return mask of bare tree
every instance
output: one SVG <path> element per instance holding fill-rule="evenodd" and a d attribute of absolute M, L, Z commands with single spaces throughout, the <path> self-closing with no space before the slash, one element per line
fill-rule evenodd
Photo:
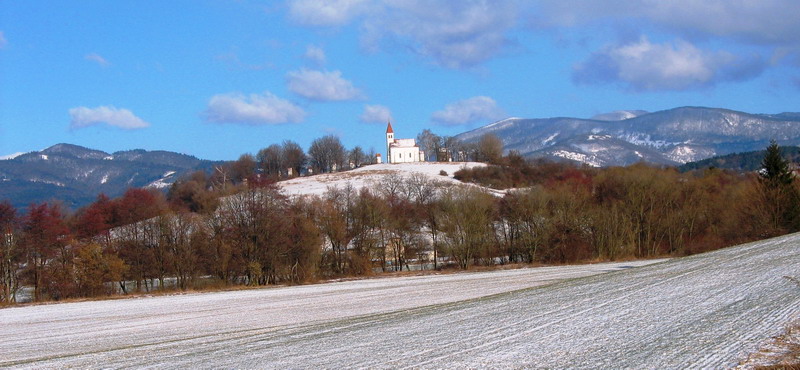
<path fill-rule="evenodd" d="M 170 258 L 167 260 L 172 263 L 171 272 L 175 274 L 177 281 L 177 288 L 184 290 L 188 289 L 193 282 L 198 272 L 201 244 L 206 240 L 202 222 L 199 215 L 191 213 L 178 213 L 162 216 L 161 242 L 166 250 Z"/>
<path fill-rule="evenodd" d="M 351 264 L 347 249 L 357 231 L 355 223 L 354 211 L 357 195 L 353 186 L 348 183 L 345 187 L 341 188 L 332 187 L 327 189 L 324 199 L 319 200 L 317 224 L 331 247 L 330 253 L 323 257 L 330 266 L 334 273 L 338 274 L 345 273 Z"/>
<path fill-rule="evenodd" d="M 441 198 L 438 213 L 444 244 L 448 253 L 456 262 L 460 268 L 467 269 L 472 263 L 474 259 L 482 255 L 491 244 L 493 240 L 494 202 L 494 196 L 471 187 L 453 187 L 446 190 Z"/>
<path fill-rule="evenodd" d="M 260 167 L 265 174 L 274 176 L 278 176 L 283 169 L 283 151 L 280 145 L 276 144 L 272 144 L 266 148 L 262 149 L 258 152 L 256 157 Z"/>
<path fill-rule="evenodd" d="M 231 180 L 231 169 L 230 165 L 222 165 L 214 166 L 214 171 L 211 176 L 210 182 L 215 189 L 223 191 L 223 192 L 227 190 L 228 185 Z"/>
<path fill-rule="evenodd" d="M 328 135 L 321 138 L 315 139 L 312 143 L 309 149 L 309 154 L 311 158 L 311 164 L 315 171 L 322 172 L 331 172 L 335 170 L 341 170 L 344 164 L 345 158 L 345 150 L 339 138 L 333 135 Z"/>
<path fill-rule="evenodd" d="M 441 138 L 441 147 L 444 150 L 437 153 L 437 154 L 444 157 L 448 157 L 454 161 L 465 161 L 467 153 L 461 141 L 453 137 L 447 136 Z M 445 161 L 449 158 L 439 158 L 439 161 Z"/>
<path fill-rule="evenodd" d="M 258 188 L 252 188 L 238 194 L 224 198 L 221 202 L 217 215 L 218 219 L 216 222 L 222 225 L 221 231 L 234 250 L 233 255 L 239 260 L 237 264 L 240 270 L 236 273 L 242 275 L 248 285 L 263 285 L 277 282 L 280 276 L 279 272 L 283 267 L 281 257 L 286 256 L 291 241 L 289 231 L 291 229 L 287 198 L 281 194 L 275 185 Z"/>
<path fill-rule="evenodd" d="M 282 164 L 285 170 L 291 168 L 293 172 L 292 176 L 298 176 L 305 165 L 306 165 L 307 159 L 306 155 L 300 145 L 295 142 L 290 140 L 285 140 L 282 145 L 282 150 L 283 160 Z"/>
<path fill-rule="evenodd" d="M 393 172 L 386 175 L 382 176 L 377 185 L 380 193 L 387 201 L 391 203 L 400 198 L 401 195 L 403 195 L 403 180 L 402 176 L 395 172 Z"/>
<path fill-rule="evenodd" d="M 412 173 L 412 175 L 402 181 L 402 190 L 406 197 L 408 199 L 419 205 L 427 205 L 435 198 L 437 191 L 443 187 L 442 183 L 438 180 L 434 180 L 425 175 L 417 173 Z"/>
<path fill-rule="evenodd" d="M 426 160 L 430 161 L 432 160 L 437 161 L 438 152 L 441 147 L 441 138 L 428 129 L 424 129 L 417 137 L 417 143 L 424 152 L 426 157 Z"/>
<path fill-rule="evenodd" d="M 348 154 L 348 159 L 350 164 L 355 168 L 360 167 L 369 161 L 365 154 L 363 150 L 360 146 L 355 146 Z"/>
<path fill-rule="evenodd" d="M 242 154 L 239 159 L 231 164 L 231 178 L 234 182 L 239 183 L 243 182 L 247 179 L 253 176 L 256 172 L 257 164 L 255 158 L 250 154 Z"/>
<path fill-rule="evenodd" d="M 503 143 L 497 136 L 492 133 L 487 133 L 482 136 L 477 145 L 478 156 L 477 160 L 495 164 L 499 163 L 503 155 Z"/>
<path fill-rule="evenodd" d="M 19 286 L 19 272 L 23 263 L 23 256 L 22 252 L 18 246 L 18 224 L 19 220 L 16 213 L 16 209 L 8 201 L 4 201 L 0 203 L 0 304 L 8 303 L 12 303 L 16 301 L 16 292 Z"/>

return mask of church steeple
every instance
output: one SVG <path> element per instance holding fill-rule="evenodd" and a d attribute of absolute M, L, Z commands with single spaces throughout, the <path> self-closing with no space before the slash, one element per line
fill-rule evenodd
<path fill-rule="evenodd" d="M 387 146 L 386 159 L 386 163 L 392 163 L 392 160 L 391 145 L 395 142 L 393 129 L 390 121 L 388 121 L 386 133 Z"/>

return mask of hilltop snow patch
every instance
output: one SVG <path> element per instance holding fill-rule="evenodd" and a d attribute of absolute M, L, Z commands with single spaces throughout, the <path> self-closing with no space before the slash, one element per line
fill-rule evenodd
<path fill-rule="evenodd" d="M 419 162 L 415 163 L 383 164 L 368 165 L 350 171 L 315 175 L 316 176 L 300 177 L 277 183 L 286 195 L 323 195 L 328 188 L 344 188 L 348 183 L 358 190 L 366 186 L 375 187 L 379 186 L 379 182 L 387 175 L 394 174 L 405 177 L 409 177 L 415 174 L 423 175 L 431 179 L 448 183 L 461 183 L 453 178 L 453 174 L 460 169 L 487 166 L 483 163 L 473 162 Z M 440 171 L 445 171 L 447 176 L 440 175 Z"/>

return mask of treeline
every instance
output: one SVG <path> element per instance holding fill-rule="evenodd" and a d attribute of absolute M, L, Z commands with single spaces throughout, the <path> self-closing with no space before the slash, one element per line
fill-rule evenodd
<path fill-rule="evenodd" d="M 348 151 L 341 142 L 339 138 L 333 135 L 328 135 L 313 140 L 307 153 L 295 141 L 287 140 L 280 144 L 273 144 L 258 151 L 255 155 L 247 153 L 242 155 L 236 160 L 215 168 L 209 180 L 210 186 L 221 187 L 246 181 L 253 177 L 268 179 L 272 181 L 303 175 L 317 173 L 333 172 L 355 168 L 374 162 L 376 155 L 373 149 L 367 152 L 358 145 Z"/>
<path fill-rule="evenodd" d="M 708 168 L 714 168 L 727 169 L 741 171 L 756 171 L 761 168 L 762 160 L 766 153 L 764 150 L 729 154 L 687 163 L 678 167 L 679 171 L 684 172 Z M 800 162 L 800 147 L 794 146 L 786 146 L 780 148 L 783 157 L 794 163 Z"/>
<path fill-rule="evenodd" d="M 14 302 L 19 286 L 31 286 L 36 301 L 165 289 L 190 289 L 210 286 L 253 285 L 308 282 L 323 278 L 369 274 L 376 270 L 398 270 L 421 264 L 434 268 L 515 263 L 562 263 L 685 255 L 800 230 L 800 196 L 792 173 L 776 148 L 767 151 L 761 175 L 712 170 L 682 174 L 675 170 L 638 165 L 622 168 L 590 169 L 542 163 L 533 186 L 496 196 L 473 185 L 448 185 L 424 176 L 388 175 L 373 187 L 330 189 L 322 196 L 288 198 L 272 182 L 253 179 L 223 188 L 206 186 L 212 181 L 200 173 L 177 184 L 166 197 L 158 192 L 133 189 L 117 200 L 101 196 L 93 204 L 69 216 L 56 204 L 32 204 L 23 217 L 8 202 L 0 203 L 0 230 L 4 230 L 0 262 L 1 302 Z M 536 166 L 505 157 L 502 166 Z"/>
<path fill-rule="evenodd" d="M 463 142 L 451 136 L 441 136 L 434 133 L 428 129 L 424 129 L 421 133 L 417 135 L 416 142 L 419 147 L 423 150 L 427 161 L 437 161 L 441 162 L 454 161 L 458 162 L 465 161 L 477 161 L 482 162 L 495 163 L 501 160 L 503 155 L 503 143 L 497 136 L 491 133 L 484 134 L 476 142 Z"/>

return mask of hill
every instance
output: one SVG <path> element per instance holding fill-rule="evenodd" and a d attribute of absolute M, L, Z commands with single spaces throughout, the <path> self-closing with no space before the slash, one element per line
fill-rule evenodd
<path fill-rule="evenodd" d="M 781 145 L 800 145 L 800 113 L 754 114 L 718 108 L 694 107 L 681 107 L 667 110 L 649 113 L 642 111 L 620 111 L 596 116 L 592 119 L 562 117 L 539 119 L 509 118 L 457 135 L 456 138 L 464 142 L 475 142 L 486 133 L 493 133 L 502 140 L 506 150 L 515 150 L 529 158 L 545 158 L 575 161 L 597 167 L 627 165 L 642 161 L 654 164 L 675 165 L 738 152 L 760 150 L 766 147 L 771 139 L 777 140 Z"/>
<path fill-rule="evenodd" d="M 178 178 L 184 174 L 198 170 L 210 170 L 217 162 L 203 160 L 188 155 L 164 151 L 133 150 L 110 153 L 69 144 L 58 144 L 43 150 L 17 155 L 10 159 L 0 160 L 0 199 L 8 199 L 17 209 L 23 209 L 31 203 L 56 199 L 61 201 L 68 207 L 79 207 L 92 202 L 100 192 L 112 197 L 120 195 L 127 189 L 133 187 L 145 187 L 164 188 L 169 186 Z"/>
<path fill-rule="evenodd" d="M 453 174 L 460 169 L 486 165 L 484 163 L 470 162 L 418 162 L 416 163 L 382 164 L 367 165 L 350 171 L 324 174 L 306 177 L 300 177 L 280 182 L 278 184 L 286 195 L 321 195 L 330 187 L 336 187 L 341 188 L 349 184 L 358 189 L 366 186 L 375 187 L 381 186 L 381 182 L 389 175 L 394 174 L 400 179 L 418 175 L 422 176 L 427 179 L 449 183 L 462 183 L 453 178 Z"/>

